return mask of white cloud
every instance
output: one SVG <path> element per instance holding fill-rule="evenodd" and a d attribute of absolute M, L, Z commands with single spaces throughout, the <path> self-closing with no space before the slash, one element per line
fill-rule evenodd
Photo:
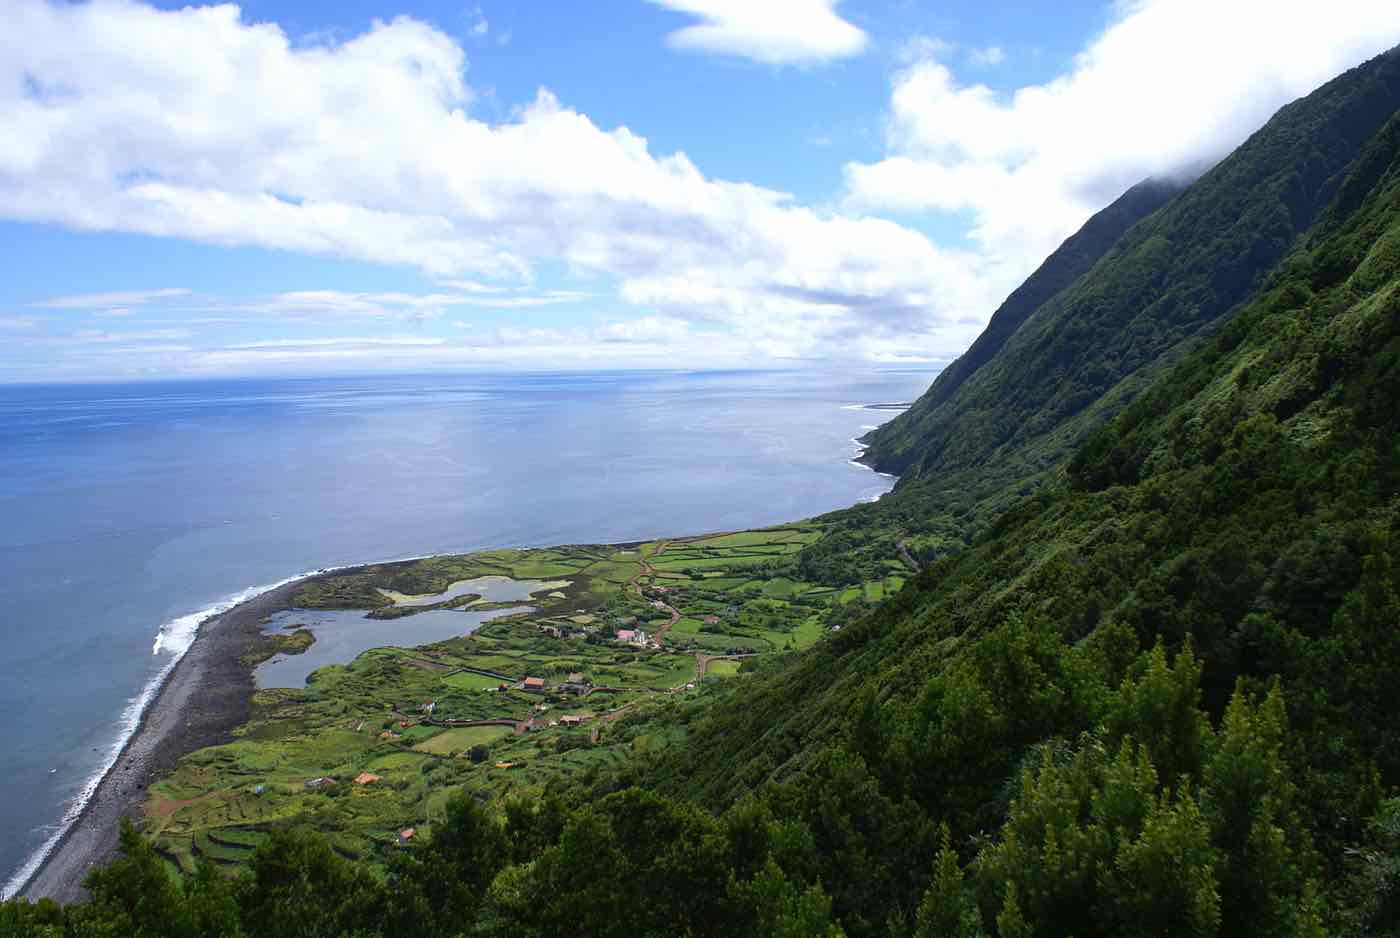
<path fill-rule="evenodd" d="M 588 299 L 593 295 L 579 291 L 557 290 L 531 291 L 519 288 L 490 289 L 470 281 L 449 281 L 472 289 L 471 293 L 445 292 L 423 293 L 399 292 L 354 292 L 331 289 L 287 291 L 251 300 L 212 299 L 193 311 L 209 313 L 228 313 L 297 318 L 312 321 L 340 318 L 365 318 L 422 320 L 439 318 L 448 308 L 467 307 L 507 309 L 549 306 L 574 303 Z"/>
<path fill-rule="evenodd" d="M 154 329 L 150 330 L 120 331 L 94 330 L 80 330 L 72 335 L 73 339 L 82 342 L 111 343 L 161 341 L 188 338 L 192 333 L 185 329 Z"/>
<path fill-rule="evenodd" d="M 687 321 L 665 317 L 644 317 L 592 327 L 558 328 L 503 327 L 446 338 L 410 336 L 362 336 L 271 340 L 192 350 L 181 365 L 189 373 L 221 374 L 231 372 L 269 373 L 291 371 L 303 372 L 317 368 L 383 370 L 473 366 L 608 368 L 620 366 L 675 367 L 677 348 L 685 348 L 687 367 L 730 366 L 753 362 L 748 341 L 731 334 L 697 330 Z M 457 322 L 458 329 L 468 329 L 469 323 Z"/>
<path fill-rule="evenodd" d="M 951 54 L 956 50 L 956 45 L 942 38 L 928 35 L 915 35 L 902 43 L 898 48 L 897 57 L 900 62 L 907 65 L 929 58 L 941 58 Z"/>
<path fill-rule="evenodd" d="M 606 131 L 544 90 L 507 123 L 489 124 L 471 116 L 472 93 L 463 81 L 464 53 L 455 41 L 423 23 L 402 17 L 339 43 L 296 44 L 273 24 L 249 24 L 233 6 L 157 10 L 130 0 L 98 0 L 80 5 L 36 0 L 11 0 L 0 42 L 0 125 L 12 131 L 0 136 L 0 216 L 95 230 L 124 230 L 224 244 L 245 244 L 417 267 L 436 279 L 495 287 L 529 283 L 541 263 L 604 278 L 653 314 L 718 322 L 784 354 L 824 354 L 859 331 L 935 333 L 941 321 L 957 321 L 986 299 L 967 287 L 968 257 L 936 249 L 926 237 L 887 221 L 848 217 L 798 206 L 783 192 L 707 178 L 683 153 L 653 155 L 646 140 L 624 127 Z M 458 297 L 350 297 L 309 292 L 278 297 L 283 312 L 434 317 L 451 305 L 521 306 L 574 301 L 579 295 L 506 291 L 507 302 L 477 303 Z M 825 2 L 784 6 L 793 35 L 848 35 Z M 89 305 L 130 306 L 141 297 L 81 297 Z M 779 10 L 779 5 L 748 4 L 754 10 Z"/>
<path fill-rule="evenodd" d="M 1393 0 L 1339 0 L 1325 5 L 1255 0 L 1135 0 L 1115 6 L 1116 20 L 1084 49 L 1063 76 L 1004 95 L 984 85 L 961 82 L 934 51 L 897 75 L 891 96 L 886 159 L 847 166 L 848 207 L 907 212 L 968 212 L 974 220 L 969 233 L 987 270 L 1014 284 L 1097 209 L 1142 178 L 1218 159 L 1244 140 L 1279 107 L 1400 40 L 1400 21 Z"/>
<path fill-rule="evenodd" d="M 0 217 L 293 251 L 420 268 L 436 285 L 425 293 L 298 290 L 239 302 L 200 297 L 176 288 L 55 298 L 38 306 L 84 310 L 179 308 L 225 322 L 278 318 L 303 322 L 375 319 L 449 330 L 448 310 L 601 302 L 602 283 L 621 300 L 611 324 L 575 330 L 455 331 L 441 345 L 200 348 L 181 367 L 212 372 L 307 357 L 381 365 L 485 362 L 750 363 L 767 359 L 845 357 L 895 361 L 944 359 L 964 349 L 999 299 L 1087 215 L 1144 175 L 1227 150 L 1283 102 L 1400 38 L 1389 3 L 1338 0 L 1323 11 L 1297 4 L 1147 0 L 1116 7 L 1118 18 L 1057 80 L 1007 96 L 960 81 L 939 59 L 951 49 L 932 40 L 910 45 L 916 59 L 898 74 L 891 97 L 887 160 L 847 167 L 849 194 L 841 211 L 802 206 L 780 191 L 706 177 L 683 153 L 659 154 L 627 127 L 604 129 L 545 90 L 504 124 L 477 118 L 460 43 L 422 22 L 401 17 L 343 41 L 293 41 L 274 24 L 246 22 L 234 5 L 161 10 L 130 0 L 7 0 L 0 59 Z M 858 51 L 867 39 L 827 2 L 747 3 L 653 0 L 701 19 L 673 41 L 776 62 L 812 62 Z M 968 245 L 942 249 L 910 227 L 860 214 L 882 209 L 967 212 L 974 220 Z M 577 274 L 589 291 L 536 289 L 541 268 Z M 750 38 L 724 45 L 741 28 Z"/>
<path fill-rule="evenodd" d="M 232 345 L 231 350 L 244 351 L 268 349 L 284 350 L 289 349 L 328 348 L 359 348 L 369 350 L 384 347 L 433 347 L 443 345 L 445 340 L 440 338 L 417 336 L 382 336 L 380 337 L 346 337 L 300 338 L 270 340 Z"/>
<path fill-rule="evenodd" d="M 28 304 L 35 308 L 106 310 L 107 315 L 122 315 L 127 311 L 124 307 L 139 306 L 156 301 L 184 297 L 191 294 L 190 290 L 183 288 L 164 288 L 152 290 L 93 293 L 55 297 Z"/>
<path fill-rule="evenodd" d="M 998 45 L 990 45 L 985 47 L 971 49 L 968 53 L 968 60 L 973 66 L 984 67 L 995 66 L 1005 61 L 1005 51 Z"/>
<path fill-rule="evenodd" d="M 476 7 L 473 11 L 472 16 L 472 20 L 469 31 L 472 36 L 478 38 L 485 37 L 489 31 L 489 23 L 480 7 Z"/>
<path fill-rule="evenodd" d="M 862 30 L 838 16 L 834 10 L 839 0 L 656 0 L 648 0 L 656 5 L 693 16 L 702 22 L 669 33 L 668 44 L 678 49 L 743 58 L 774 65 L 819 63 L 860 54 L 867 46 L 868 38 Z"/>
<path fill-rule="evenodd" d="M 14 330 L 34 328 L 40 321 L 39 317 L 29 316 L 0 316 L 0 329 L 9 329 Z"/>

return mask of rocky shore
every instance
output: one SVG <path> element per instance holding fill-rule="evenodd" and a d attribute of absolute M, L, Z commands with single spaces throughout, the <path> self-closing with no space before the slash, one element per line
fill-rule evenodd
<path fill-rule="evenodd" d="M 203 622 L 196 638 L 147 709 L 138 728 L 75 821 L 19 892 L 30 899 L 48 897 L 66 903 L 85 898 L 82 882 L 90 870 L 111 858 L 117 850 L 121 817 L 138 818 L 148 785 L 169 773 L 183 756 L 200 748 L 229 741 L 232 730 L 248 720 L 254 688 L 253 669 L 241 660 L 258 642 L 263 621 L 268 616 L 289 607 L 292 596 L 306 580 L 298 580 L 263 593 Z"/>

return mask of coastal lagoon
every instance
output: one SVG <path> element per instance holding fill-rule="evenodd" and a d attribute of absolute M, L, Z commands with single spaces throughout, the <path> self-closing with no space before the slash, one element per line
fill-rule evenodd
<path fill-rule="evenodd" d="M 270 616 L 265 629 L 270 634 L 304 627 L 315 636 L 315 642 L 303 652 L 292 654 L 280 653 L 257 667 L 254 677 L 259 688 L 301 688 L 314 670 L 332 664 L 347 664 L 363 651 L 384 646 L 413 647 L 429 644 L 472 633 L 488 620 L 518 612 L 532 612 L 532 607 L 521 606 L 485 611 L 435 609 L 395 619 L 370 619 L 364 610 L 314 610 L 292 609 Z"/>
<path fill-rule="evenodd" d="M 189 644 L 200 621 L 211 611 L 296 574 L 331 566 L 496 547 L 627 541 L 755 526 L 802 518 L 876 497 L 893 481 L 852 463 L 855 437 L 893 414 L 852 405 L 908 401 L 929 385 L 929 370 L 854 373 L 769 372 L 423 376 L 0 387 L 0 581 L 6 654 L 0 662 L 0 705 L 6 714 L 7 772 L 0 812 L 0 868 L 7 880 L 48 837 L 136 723 L 142 698 Z"/>
<path fill-rule="evenodd" d="M 454 582 L 438 594 L 408 596 L 381 588 L 380 592 L 391 598 L 395 607 L 410 608 L 442 605 L 466 596 L 476 597 L 459 608 L 435 608 L 393 618 L 375 618 L 366 610 L 330 610 L 288 609 L 270 616 L 263 630 L 272 635 L 306 628 L 316 639 L 304 652 L 280 653 L 257 667 L 254 677 L 259 688 L 301 688 L 312 671 L 330 664 L 347 664 L 363 651 L 382 646 L 416 647 L 470 634 L 492 618 L 533 611 L 533 606 L 522 605 L 476 610 L 471 605 L 519 602 L 529 599 L 532 595 L 569 585 L 569 581 L 515 580 L 504 576 L 487 576 Z"/>

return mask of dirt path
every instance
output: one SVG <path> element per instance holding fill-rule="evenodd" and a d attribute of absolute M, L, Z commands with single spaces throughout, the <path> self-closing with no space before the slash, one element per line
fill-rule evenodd
<path fill-rule="evenodd" d="M 591 742 L 596 744 L 600 737 L 603 725 L 614 721 L 637 707 L 650 698 L 639 698 L 611 712 L 601 715 L 591 731 L 590 738 Z"/>
<path fill-rule="evenodd" d="M 644 577 L 652 577 L 656 575 L 656 570 L 646 555 L 642 554 L 638 557 L 641 570 L 628 580 L 628 585 L 637 595 L 641 599 L 647 601 L 640 581 Z M 679 611 L 667 603 L 661 600 L 649 600 L 653 607 L 668 612 L 670 616 L 669 621 L 658 627 L 653 637 L 657 642 L 683 617 Z M 651 557 L 657 557 L 664 553 L 671 542 L 662 540 Z"/>
<path fill-rule="evenodd" d="M 901 557 L 905 564 L 916 573 L 922 569 L 916 559 L 912 556 L 908 550 L 906 541 L 902 539 L 897 542 L 897 547 Z"/>

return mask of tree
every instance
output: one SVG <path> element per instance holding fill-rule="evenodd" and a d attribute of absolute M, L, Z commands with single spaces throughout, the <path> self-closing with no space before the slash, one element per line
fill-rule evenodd
<path fill-rule="evenodd" d="M 207 936 L 237 938 L 242 934 L 231 891 L 211 866 L 201 863 L 194 875 L 186 880 L 184 886 L 172 876 L 152 846 L 123 817 L 118 857 L 106 866 L 93 871 L 84 882 L 92 898 L 87 905 L 73 910 L 69 924 L 71 933 L 78 936 L 129 936 L 133 938 L 193 938 Z"/>
<path fill-rule="evenodd" d="M 973 938 L 981 934 L 979 916 L 970 894 L 964 884 L 963 873 L 956 853 L 952 848 L 948 826 L 944 823 L 940 828 L 940 850 L 934 862 L 932 881 L 918 908 L 914 938 Z"/>
<path fill-rule="evenodd" d="M 337 855 L 324 837 L 304 829 L 273 832 L 255 852 L 249 864 L 249 873 L 236 884 L 235 891 L 246 933 L 262 938 L 331 938 L 335 936 L 366 936 L 376 934 L 382 895 L 378 883 L 365 868 L 351 864 Z"/>

